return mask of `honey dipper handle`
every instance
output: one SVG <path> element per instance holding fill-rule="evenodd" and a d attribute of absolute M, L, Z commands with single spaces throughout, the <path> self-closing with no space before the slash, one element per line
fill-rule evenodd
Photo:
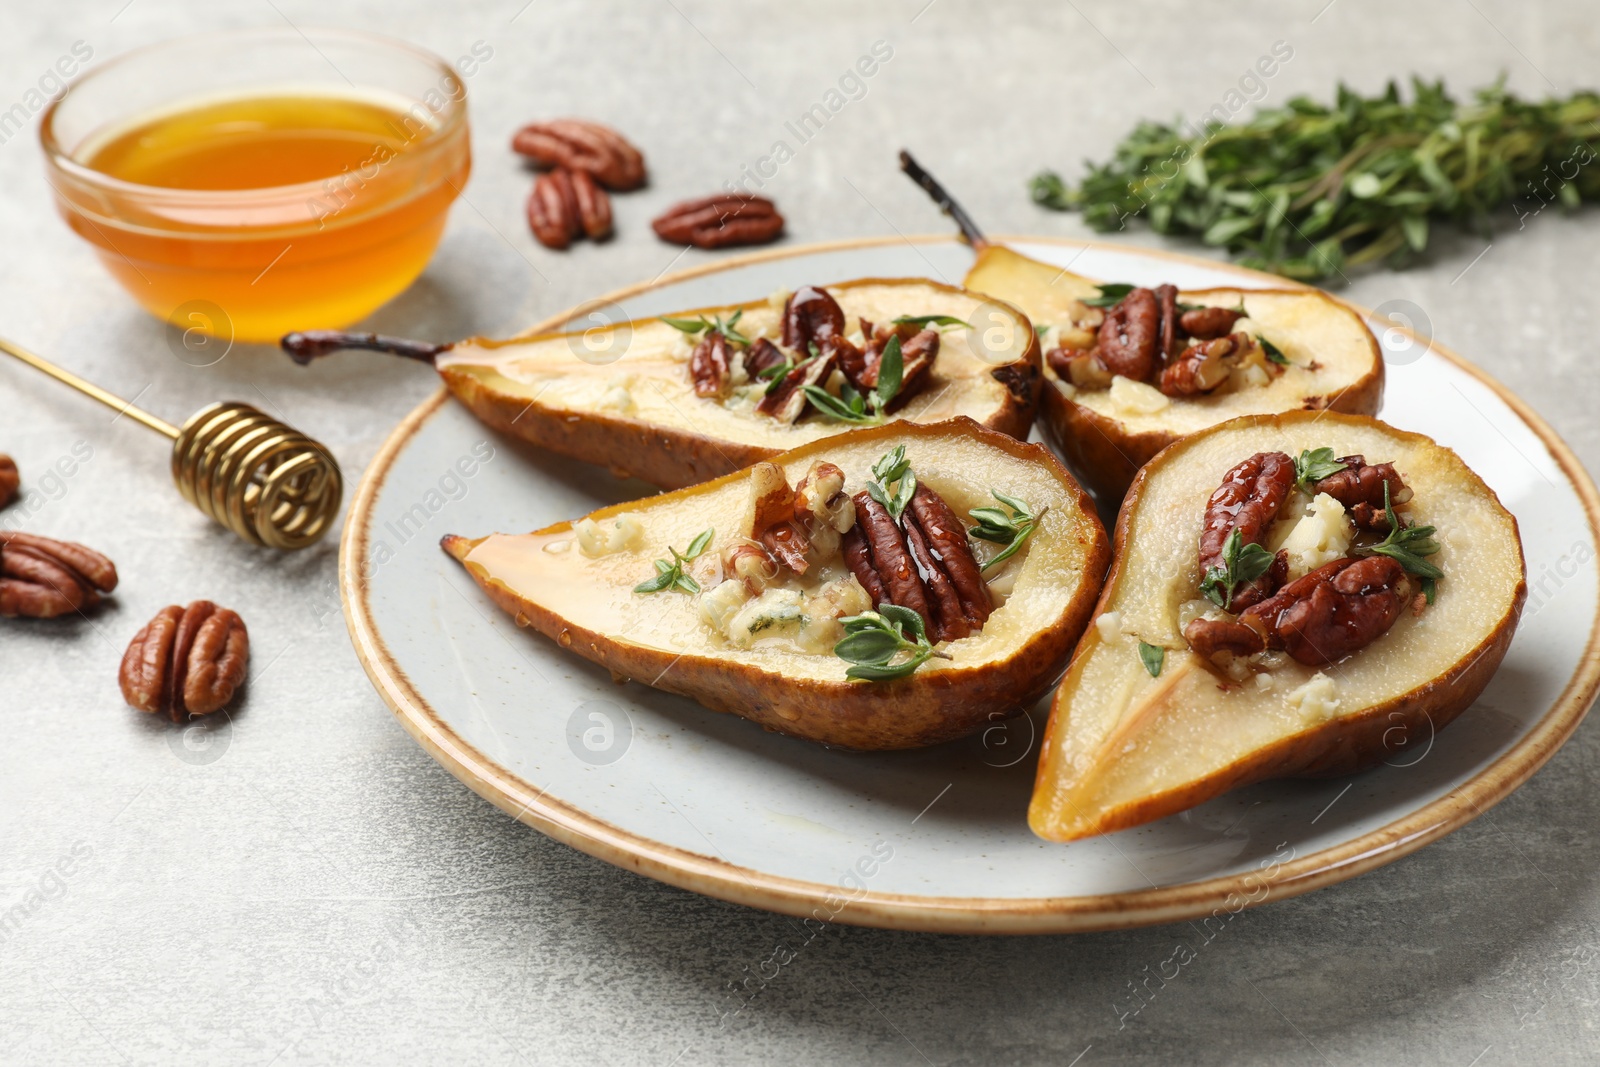
<path fill-rule="evenodd" d="M 66 384 L 109 407 L 172 439 L 176 439 L 179 434 L 178 428 L 148 413 L 107 391 L 63 369 L 7 340 L 0 338 L 0 350 L 28 365 Z"/>

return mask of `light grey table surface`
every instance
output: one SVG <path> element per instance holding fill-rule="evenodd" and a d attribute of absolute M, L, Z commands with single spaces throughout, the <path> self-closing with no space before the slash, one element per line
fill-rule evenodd
<path fill-rule="evenodd" d="M 1600 1058 L 1600 887 L 1595 878 L 1597 733 L 1585 727 L 1529 784 L 1477 822 L 1407 859 L 1341 886 L 1249 912 L 1123 1029 L 1112 1006 L 1184 933 L 1171 927 L 1072 937 L 972 938 L 834 928 L 738 1016 L 723 1022 L 727 990 L 789 933 L 788 920 L 659 885 L 549 841 L 478 799 L 412 743 L 367 684 L 332 602 L 335 542 L 290 557 L 249 550 L 177 501 L 160 439 L 17 366 L 0 365 L 0 446 L 34 476 L 85 441 L 93 457 L 39 493 L 32 529 L 97 545 L 123 570 L 115 606 L 86 623 L 0 625 L 0 1063 L 933 1063 L 1478 1064 L 1578 1062 Z M 494 55 L 469 82 L 477 169 L 429 271 L 369 325 L 433 339 L 510 332 L 596 293 L 718 257 L 659 244 L 647 221 L 672 200 L 711 191 L 761 155 L 879 39 L 894 57 L 766 186 L 789 218 L 789 242 L 942 231 L 946 224 L 894 167 L 894 149 L 912 146 L 994 232 L 1083 235 L 1078 219 L 1035 209 L 1022 184 L 1036 168 L 1103 156 L 1136 119 L 1210 108 L 1279 40 L 1294 53 L 1267 85 L 1267 102 L 1420 72 L 1465 90 L 1504 73 L 1530 95 L 1591 85 L 1600 48 L 1592 4 L 1466 0 L 1417 4 L 1315 0 L 1237 5 L 965 2 L 720 5 L 701 0 L 439 2 L 8 0 L 0 42 L 0 108 L 9 107 L 77 40 L 93 47 L 91 66 L 132 47 L 203 27 L 323 24 L 386 30 L 454 58 L 483 40 Z M 353 481 L 398 419 L 436 387 L 424 369 L 356 354 L 303 372 L 268 349 L 243 346 L 205 370 L 174 359 L 161 326 L 138 311 L 52 211 L 33 133 L 0 143 L 0 331 L 175 420 L 218 397 L 251 400 L 329 443 Z M 1564 435 L 1590 469 L 1600 468 L 1600 378 L 1594 367 L 1600 212 L 1503 225 L 1493 242 L 1453 236 L 1418 270 L 1361 275 L 1344 292 L 1368 306 L 1403 298 L 1423 307 L 1437 336 L 1512 386 Z M 202 596 L 239 608 L 254 636 L 253 678 L 232 727 L 205 749 L 121 704 L 113 676 L 124 642 L 160 605 Z M 651 187 L 616 200 L 617 240 L 557 255 L 533 243 L 521 213 L 530 178 L 505 147 L 519 122 L 571 113 L 614 122 L 648 153 Z"/>

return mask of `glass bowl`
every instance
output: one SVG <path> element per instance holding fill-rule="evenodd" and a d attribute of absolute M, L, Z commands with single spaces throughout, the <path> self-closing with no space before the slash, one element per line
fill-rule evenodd
<path fill-rule="evenodd" d="M 47 174 L 58 209 L 71 228 L 89 242 L 112 275 L 152 314 L 181 328 L 241 341 L 272 341 L 291 330 L 348 326 L 402 291 L 421 273 L 441 237 L 449 206 L 466 182 L 471 166 L 465 84 L 447 61 L 402 42 L 358 32 L 285 28 L 211 33 L 178 39 L 126 54 L 86 74 L 45 111 L 40 132 Z M 327 178 L 256 188 L 181 188 L 123 180 L 90 165 L 110 144 L 143 142 L 127 135 L 153 121 L 239 101 L 304 99 L 314 108 L 332 99 L 392 111 L 390 146 Z"/>

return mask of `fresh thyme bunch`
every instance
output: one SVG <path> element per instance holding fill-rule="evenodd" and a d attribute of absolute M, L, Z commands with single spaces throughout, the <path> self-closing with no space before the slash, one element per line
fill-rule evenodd
<path fill-rule="evenodd" d="M 1455 222 L 1488 233 L 1491 213 L 1510 205 L 1521 225 L 1552 202 L 1569 211 L 1600 196 L 1600 95 L 1590 91 L 1540 102 L 1522 101 L 1498 83 L 1477 92 L 1474 103 L 1458 104 L 1443 87 L 1413 78 L 1413 99 L 1406 103 L 1392 81 L 1383 94 L 1366 98 L 1341 84 L 1332 108 L 1302 96 L 1236 125 L 1208 123 L 1202 135 L 1160 123 L 1141 122 L 1105 164 L 1088 164 L 1083 183 L 1072 189 L 1053 171 L 1042 172 L 1030 183 L 1034 201 L 1056 210 L 1079 210 L 1098 231 L 1122 229 L 1129 217 L 1142 216 L 1159 233 L 1194 236 L 1210 245 L 1224 247 L 1247 266 L 1309 281 L 1344 275 L 1345 270 L 1381 260 L 1402 267 L 1427 248 L 1432 223 Z"/>

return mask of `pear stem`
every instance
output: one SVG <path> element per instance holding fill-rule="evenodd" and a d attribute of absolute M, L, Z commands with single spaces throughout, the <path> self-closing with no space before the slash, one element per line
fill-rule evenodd
<path fill-rule="evenodd" d="M 371 333 L 360 333 L 331 330 L 292 331 L 281 339 L 280 346 L 298 364 L 306 366 L 316 359 L 344 349 L 360 349 L 387 353 L 432 364 L 438 354 L 449 349 L 451 344 L 438 344 Z"/>
<path fill-rule="evenodd" d="M 964 240 L 975 249 L 981 249 L 989 243 L 986 237 L 964 209 L 942 185 L 905 150 L 899 152 L 900 168 L 929 195 L 945 214 L 951 217 L 957 225 Z"/>

